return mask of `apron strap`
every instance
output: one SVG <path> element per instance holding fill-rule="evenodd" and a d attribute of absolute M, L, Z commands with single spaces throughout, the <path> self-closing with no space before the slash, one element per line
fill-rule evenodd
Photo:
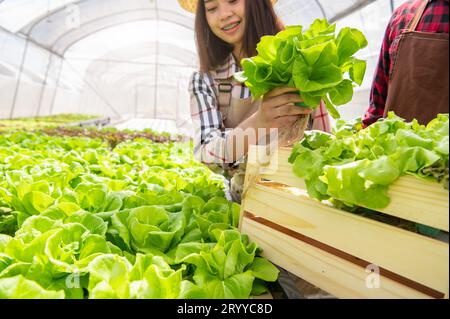
<path fill-rule="evenodd" d="M 415 31 L 419 22 L 423 15 L 427 6 L 431 0 L 422 0 L 422 2 L 418 8 L 413 19 L 411 21 L 406 31 Z"/>
<path fill-rule="evenodd" d="M 214 79 L 217 83 L 216 94 L 218 102 L 219 110 L 221 113 L 224 121 L 227 119 L 228 113 L 230 106 L 231 102 L 233 85 L 232 84 L 230 80 L 226 79 Z"/>

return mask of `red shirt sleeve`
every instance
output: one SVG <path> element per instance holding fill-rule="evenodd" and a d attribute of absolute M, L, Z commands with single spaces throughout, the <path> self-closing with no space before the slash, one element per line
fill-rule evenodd
<path fill-rule="evenodd" d="M 370 94 L 370 103 L 369 108 L 363 119 L 363 123 L 365 127 L 375 123 L 379 119 L 383 117 L 384 113 L 388 90 L 390 63 L 391 32 L 392 26 L 392 19 L 386 30 L 382 45 L 378 63 L 375 73 Z"/>

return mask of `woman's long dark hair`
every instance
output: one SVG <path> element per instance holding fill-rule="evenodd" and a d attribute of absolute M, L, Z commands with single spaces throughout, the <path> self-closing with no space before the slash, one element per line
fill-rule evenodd
<path fill-rule="evenodd" d="M 242 53 L 247 57 L 256 56 L 256 47 L 262 36 L 269 35 L 274 35 L 283 29 L 283 25 L 278 18 L 274 10 L 270 0 L 246 0 L 245 15 L 246 13 L 246 22 L 243 43 Z M 233 46 L 225 42 L 216 36 L 211 30 L 207 21 L 204 0 L 198 0 L 195 24 L 195 29 L 197 46 L 200 62 L 200 68 L 202 72 L 207 72 L 213 70 L 223 64 L 233 50 Z"/>

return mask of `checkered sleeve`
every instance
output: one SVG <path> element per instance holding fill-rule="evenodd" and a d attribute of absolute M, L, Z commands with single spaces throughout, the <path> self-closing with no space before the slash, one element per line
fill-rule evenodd
<path fill-rule="evenodd" d="M 194 126 L 195 133 L 194 144 L 194 154 L 196 159 L 206 164 L 216 164 L 223 165 L 228 162 L 226 149 L 228 132 L 225 132 L 222 117 L 218 107 L 218 102 L 213 89 L 213 80 L 208 73 L 194 72 L 191 78 L 189 87 L 191 115 Z"/>

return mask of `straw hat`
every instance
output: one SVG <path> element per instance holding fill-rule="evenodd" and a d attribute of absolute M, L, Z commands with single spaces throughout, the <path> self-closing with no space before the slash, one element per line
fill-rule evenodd
<path fill-rule="evenodd" d="M 178 0 L 178 1 L 182 8 L 192 13 L 195 13 L 198 1 L 199 0 Z M 278 0 L 271 0 L 272 4 L 275 5 Z"/>

